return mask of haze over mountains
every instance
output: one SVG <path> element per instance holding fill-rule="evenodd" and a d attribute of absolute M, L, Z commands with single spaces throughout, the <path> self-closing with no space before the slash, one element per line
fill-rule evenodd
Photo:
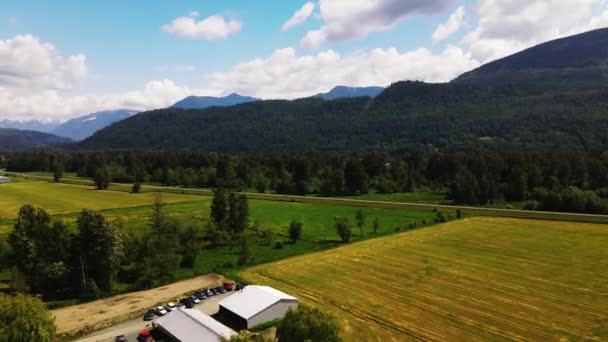
<path fill-rule="evenodd" d="M 400 82 L 392 85 L 375 98 L 357 98 L 326 101 L 313 98 L 290 101 L 258 101 L 229 107 L 184 111 L 174 108 L 146 112 L 115 124 L 98 132 L 79 146 L 87 149 L 138 148 L 198 148 L 216 151 L 254 151 L 259 152 L 282 151 L 380 149 L 396 149 L 411 146 L 431 146 L 453 149 L 482 145 L 543 148 L 553 149 L 565 146 L 584 150 L 608 148 L 608 119 L 605 114 L 608 103 L 607 91 L 596 80 L 605 73 L 608 48 L 594 50 L 590 47 L 608 40 L 608 29 L 602 29 L 540 45 L 479 68 L 447 84 L 427 84 L 420 82 Z M 558 79 L 567 74 L 570 80 L 561 87 L 545 81 Z M 585 85 L 586 91 L 576 91 L 569 83 Z"/>

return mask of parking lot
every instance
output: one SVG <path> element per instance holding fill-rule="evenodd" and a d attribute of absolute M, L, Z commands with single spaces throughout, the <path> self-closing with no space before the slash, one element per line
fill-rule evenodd
<path fill-rule="evenodd" d="M 143 330 L 149 329 L 154 321 L 160 317 L 155 316 L 153 321 L 143 321 L 142 317 L 124 322 L 84 337 L 77 341 L 90 342 L 114 342 L 115 337 L 124 334 L 129 342 L 135 342 L 138 333 Z M 195 306 L 192 310 L 198 310 L 208 315 L 215 314 L 219 309 L 219 302 L 233 294 L 234 292 L 232 291 L 205 299 Z"/>

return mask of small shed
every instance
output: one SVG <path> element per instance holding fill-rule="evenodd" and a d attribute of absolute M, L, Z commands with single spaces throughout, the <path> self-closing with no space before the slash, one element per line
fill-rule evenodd
<path fill-rule="evenodd" d="M 229 340 L 232 336 L 236 334 L 233 330 L 225 326 L 211 317 L 195 309 L 179 308 L 160 318 L 155 322 L 159 329 L 175 341 L 180 342 L 217 342 L 223 339 Z"/>
<path fill-rule="evenodd" d="M 237 330 L 248 329 L 273 320 L 283 318 L 290 308 L 297 308 L 298 302 L 297 298 L 270 287 L 266 286 L 249 285 L 240 291 L 225 299 L 219 302 L 219 309 L 218 316 L 221 321 L 226 323 Z"/>

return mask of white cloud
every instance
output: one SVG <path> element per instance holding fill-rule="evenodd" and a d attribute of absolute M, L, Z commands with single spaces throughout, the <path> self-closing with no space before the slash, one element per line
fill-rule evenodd
<path fill-rule="evenodd" d="M 218 72 L 205 75 L 203 92 L 216 95 L 233 91 L 252 96 L 263 98 L 292 98 L 303 97 L 326 91 L 337 85 L 360 86 L 380 85 L 385 86 L 400 80 L 419 80 L 431 82 L 449 81 L 461 73 L 479 65 L 458 47 L 449 46 L 441 54 L 434 54 L 425 47 L 403 53 L 393 48 L 362 51 L 343 56 L 333 50 L 328 50 L 312 55 L 298 56 L 293 48 L 276 50 L 270 57 L 263 59 L 256 59 L 239 64 L 224 72 Z"/>
<path fill-rule="evenodd" d="M 0 86 L 24 91 L 69 89 L 74 85 L 86 79 L 88 74 L 85 55 L 81 54 L 65 57 L 60 54 L 53 45 L 41 42 L 38 38 L 31 35 L 18 35 L 13 38 L 5 40 L 0 40 Z"/>
<path fill-rule="evenodd" d="M 292 28 L 306 21 L 310 17 L 313 12 L 315 8 L 315 4 L 312 2 L 307 2 L 297 11 L 293 15 L 290 19 L 286 21 L 282 27 L 282 31 L 287 31 Z"/>
<path fill-rule="evenodd" d="M 459 6 L 450 16 L 447 21 L 439 25 L 434 32 L 432 36 L 433 42 L 436 43 L 444 40 L 459 30 L 463 24 L 465 11 L 464 6 Z"/>
<path fill-rule="evenodd" d="M 197 11 L 191 11 L 189 14 L 190 17 L 197 17 L 201 14 Z"/>
<path fill-rule="evenodd" d="M 387 30 L 412 15 L 436 13 L 445 9 L 455 1 L 453 0 L 412 0 L 408 1 L 398 0 L 319 0 L 320 13 L 324 23 L 319 29 L 310 31 L 306 35 L 301 41 L 301 45 L 305 47 L 317 47 L 325 41 L 340 41 L 365 37 L 371 32 Z"/>
<path fill-rule="evenodd" d="M 213 15 L 197 22 L 192 14 L 196 14 L 197 17 L 199 12 L 192 12 L 189 16 L 183 17 L 179 17 L 173 20 L 171 24 L 163 25 L 162 28 L 165 32 L 171 33 L 185 38 L 196 39 L 211 40 L 224 39 L 240 30 L 243 24 L 237 20 L 233 20 L 227 19 L 220 15 Z"/>
<path fill-rule="evenodd" d="M 6 88 L 0 88 L 0 119 L 7 119 L 23 121 L 33 119 L 41 119 L 47 121 L 64 121 L 70 118 L 81 116 L 95 111 L 122 108 L 145 110 L 157 108 L 164 108 L 185 97 L 193 94 L 193 90 L 187 87 L 177 85 L 173 81 L 164 79 L 146 83 L 142 89 L 119 94 L 98 94 L 70 96 L 56 90 L 48 90 L 27 94 L 17 93 Z"/>
<path fill-rule="evenodd" d="M 545 41 L 581 32 L 607 23 L 607 19 L 601 16 L 593 17 L 593 13 L 601 9 L 606 10 L 606 2 L 602 0 L 538 0 L 534 1 L 524 0 L 479 0 L 476 9 L 478 20 L 477 27 L 466 35 L 464 42 L 476 60 L 484 62 L 496 59 Z"/>

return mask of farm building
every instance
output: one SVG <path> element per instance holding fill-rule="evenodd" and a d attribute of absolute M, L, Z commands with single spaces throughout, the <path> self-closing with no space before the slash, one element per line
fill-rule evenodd
<path fill-rule="evenodd" d="M 195 309 L 178 308 L 155 322 L 158 328 L 164 333 L 175 341 L 180 342 L 217 342 L 223 339 L 229 339 L 236 334 L 233 330 L 225 326 L 211 317 Z"/>
<path fill-rule="evenodd" d="M 261 286 L 249 285 L 242 290 L 219 302 L 219 308 L 218 317 L 223 322 L 238 330 L 251 328 L 266 322 L 284 317 L 289 308 L 296 308 L 298 305 L 298 299 L 273 288 L 266 286 Z"/>
<path fill-rule="evenodd" d="M 8 183 L 11 182 L 9 178 L 2 176 L 0 176 L 0 184 L 4 183 Z"/>

